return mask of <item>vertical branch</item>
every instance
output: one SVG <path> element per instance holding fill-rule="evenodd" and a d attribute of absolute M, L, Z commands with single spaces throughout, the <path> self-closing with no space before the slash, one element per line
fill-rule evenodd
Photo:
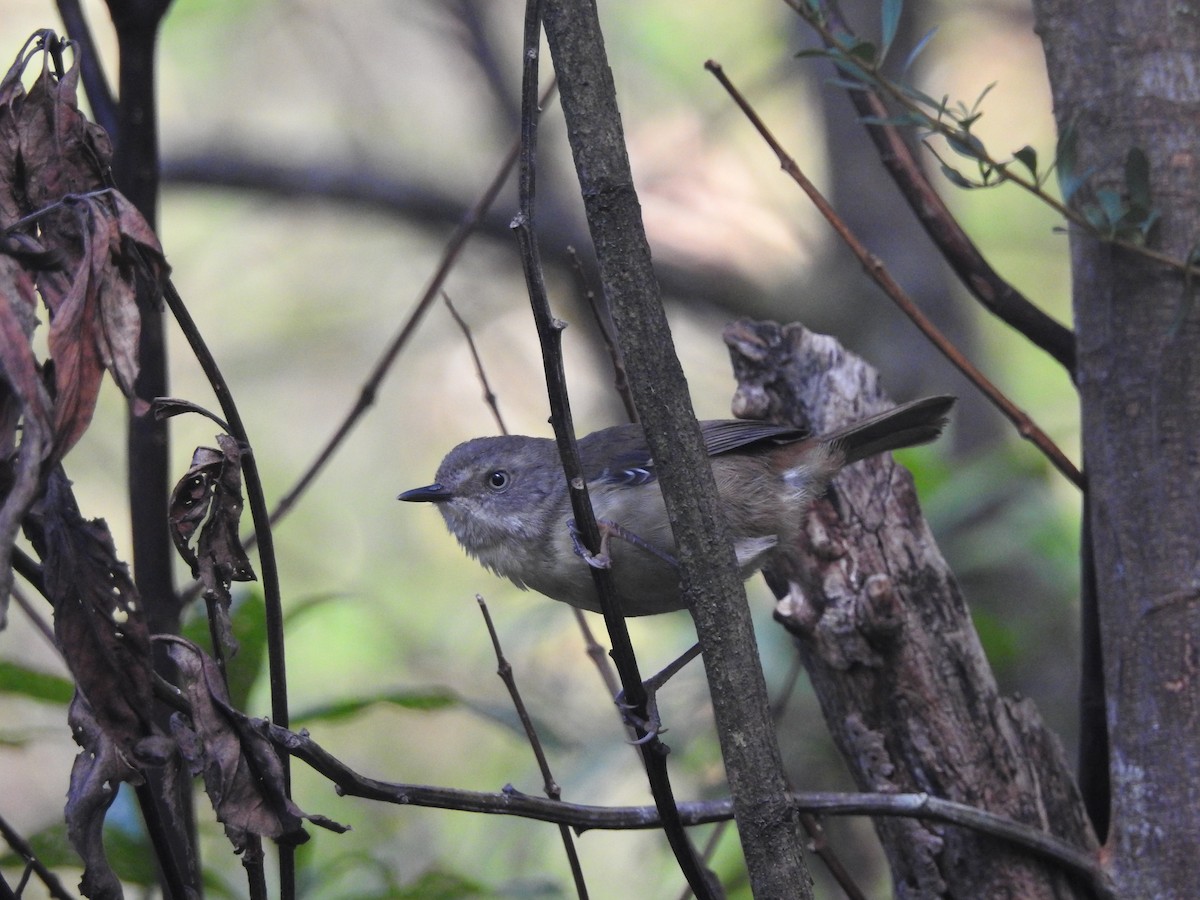
<path fill-rule="evenodd" d="M 520 169 L 519 181 L 520 211 L 514 222 L 533 313 L 541 346 L 553 426 L 566 477 L 576 526 L 585 545 L 594 553 L 600 550 L 600 534 L 591 505 L 575 439 L 561 350 L 561 332 L 565 325 L 552 316 L 545 288 L 533 221 L 536 180 L 538 54 L 541 34 L 542 0 L 528 0 L 525 18 Z M 719 897 L 720 893 L 696 855 L 680 821 L 666 767 L 666 748 L 655 734 L 637 726 L 638 744 L 664 831 L 688 884 L 702 900 Z M 635 721 L 648 721 L 647 698 L 626 624 L 609 570 L 593 568 L 592 573 L 600 599 L 618 673 Z"/>
<path fill-rule="evenodd" d="M 714 483 L 665 316 L 633 185 L 613 83 L 594 3 L 583 0 L 546 0 L 544 23 L 559 80 L 562 105 L 601 276 L 627 367 L 630 385 L 656 466 L 679 551 L 682 584 L 697 628 L 750 881 L 756 896 L 810 897 L 812 882 L 801 854 L 796 811 L 788 800 L 780 755 L 769 714 L 766 690 L 748 609 Z"/>
<path fill-rule="evenodd" d="M 281 590 L 273 543 L 271 519 L 253 449 L 238 409 L 227 384 L 180 295 L 169 279 L 164 289 L 168 305 L 216 396 L 229 426 L 230 433 L 247 452 L 243 452 L 242 461 L 245 487 L 258 546 L 264 598 L 272 720 L 277 725 L 286 728 L 290 718 L 288 706 L 285 650 Z M 286 900 L 295 896 L 295 847 L 281 842 L 279 846 L 280 894 Z M 279 755 L 285 796 L 290 796 L 290 757 L 285 753 Z M 248 868 L 256 863 L 261 868 L 261 859 L 245 861 Z M 250 869 L 251 884 L 257 880 L 257 873 Z"/>
<path fill-rule="evenodd" d="M 117 36 L 120 57 L 119 92 L 113 175 L 117 187 L 138 209 L 152 227 L 157 228 L 159 163 L 155 91 L 155 59 L 158 30 L 170 0 L 110 0 L 109 7 Z M 129 487 L 135 581 L 145 603 L 152 632 L 177 632 L 181 606 L 176 600 L 172 567 L 173 557 L 166 520 L 170 489 L 168 424 L 151 416 L 130 417 L 128 441 Z M 141 326 L 139 345 L 139 373 L 135 387 L 138 396 L 146 399 L 169 395 L 163 315 L 159 298 L 148 281 L 138 285 Z"/>
<path fill-rule="evenodd" d="M 109 0 L 108 6 L 117 36 L 119 55 L 119 101 L 114 139 L 113 179 L 118 189 L 133 203 L 152 228 L 158 229 L 159 162 L 155 84 L 155 65 L 158 31 L 171 0 Z M 150 632 L 178 632 L 182 605 L 174 586 L 172 549 L 167 522 L 170 488 L 168 424 L 149 415 L 130 415 L 127 439 L 128 491 L 132 532 L 132 553 L 135 584 L 144 604 Z M 192 797 L 182 770 L 167 774 L 150 769 L 147 784 L 137 791 L 148 828 L 152 833 L 164 876 L 163 889 L 167 896 L 184 894 L 183 884 L 194 888 L 200 881 Z M 169 394 L 164 319 L 157 287 L 146 277 L 138 277 L 138 304 L 141 318 L 138 352 L 139 371 L 134 387 L 137 396 L 146 399 Z M 156 654 L 155 667 L 165 674 L 171 664 Z M 111 114 L 111 107 L 101 106 L 101 111 Z"/>

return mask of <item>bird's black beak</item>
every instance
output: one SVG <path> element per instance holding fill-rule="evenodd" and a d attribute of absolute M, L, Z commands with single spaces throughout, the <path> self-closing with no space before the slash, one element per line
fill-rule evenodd
<path fill-rule="evenodd" d="M 430 485 L 409 490 L 399 495 L 397 500 L 412 502 L 443 502 L 451 499 L 452 494 L 438 482 Z"/>

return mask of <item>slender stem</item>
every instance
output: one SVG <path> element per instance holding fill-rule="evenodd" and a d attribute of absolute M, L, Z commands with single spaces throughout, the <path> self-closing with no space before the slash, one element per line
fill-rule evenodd
<path fill-rule="evenodd" d="M 420 297 L 399 331 L 376 363 L 360 390 L 358 399 L 330 439 L 296 484 L 279 502 L 272 514 L 271 520 L 276 523 L 287 514 L 351 431 L 361 416 L 373 405 L 379 387 L 400 353 L 410 340 L 422 318 L 435 301 L 466 243 L 495 201 L 516 164 L 520 146 L 519 138 L 512 145 L 494 176 L 476 202 L 464 217 L 447 243 L 438 265 Z M 541 103 L 547 102 L 555 90 L 552 83 L 543 94 Z"/>
<path fill-rule="evenodd" d="M 505 435 L 509 434 L 506 424 L 500 412 L 496 395 L 492 388 L 484 367 L 469 325 L 459 313 L 448 295 L 443 290 L 442 294 L 444 303 L 451 316 L 462 332 L 473 360 L 477 376 L 483 390 L 483 398 L 497 423 L 501 433 Z"/>
<path fill-rule="evenodd" d="M 252 445 L 229 387 L 191 315 L 173 283 L 168 278 L 164 288 L 164 296 L 169 307 L 211 386 L 230 427 L 230 433 L 243 448 L 242 465 L 248 502 L 258 546 L 264 598 L 272 721 L 285 728 L 289 720 L 283 614 L 280 584 L 269 511 Z M 294 885 L 295 849 L 288 845 L 279 845 L 281 891 L 287 894 L 289 884 Z M 281 760 L 284 796 L 290 796 L 290 767 L 286 756 Z"/>
<path fill-rule="evenodd" d="M 541 346 L 553 427 L 569 491 L 575 523 L 584 544 L 592 553 L 599 553 L 600 538 L 576 444 L 561 349 L 561 333 L 564 325 L 552 316 L 544 282 L 533 219 L 535 204 L 538 108 L 537 99 L 538 62 L 541 31 L 541 0 L 526 0 L 524 41 L 521 140 L 519 180 L 520 211 L 514 220 L 531 306 Z M 656 734 L 636 725 L 639 746 L 655 802 L 663 820 L 663 830 L 687 881 L 702 899 L 718 896 L 679 820 L 666 767 L 666 749 Z M 648 722 L 647 698 L 618 595 L 614 589 L 610 570 L 591 568 L 613 650 L 612 654 L 634 722 Z"/>
<path fill-rule="evenodd" d="M 554 778 L 542 744 L 530 715 L 518 688 L 511 664 L 505 656 L 489 610 L 482 596 L 477 593 L 476 598 L 485 621 L 497 660 L 497 673 L 507 688 L 534 755 L 543 779 L 545 792 L 552 801 L 561 801 L 561 789 Z M 567 825 L 559 824 L 560 835 L 580 900 L 587 900 L 588 894 L 585 878 L 571 831 Z"/>
<path fill-rule="evenodd" d="M 511 790 L 493 793 L 402 783 L 389 783 L 358 774 L 307 736 L 263 722 L 265 736 L 277 747 L 298 758 L 335 784 L 340 794 L 398 804 L 528 818 L 540 821 L 566 824 L 577 830 L 644 830 L 662 827 L 656 808 L 648 806 L 606 807 L 549 800 Z M 972 806 L 919 793 L 891 794 L 824 792 L 790 792 L 787 799 L 799 812 L 836 816 L 860 815 L 914 818 L 967 828 L 1010 842 L 1081 877 L 1102 900 L 1117 900 L 1111 883 L 1096 856 L 1042 830 Z M 734 811 L 732 799 L 681 802 L 677 805 L 681 821 L 689 827 L 730 820 Z"/>
<path fill-rule="evenodd" d="M 882 262 L 865 247 L 836 213 L 828 202 L 777 140 L 754 109 L 727 77 L 719 63 L 710 60 L 704 65 L 719 81 L 778 158 L 782 168 L 801 188 L 885 293 L 914 323 L 938 350 L 961 372 L 1016 426 L 1018 433 L 1038 447 L 1056 469 L 1080 489 L 1084 489 L 1084 478 L 1081 472 L 1023 410 L 1019 408 L 975 366 L 971 363 L 916 305 L 890 274 Z"/>

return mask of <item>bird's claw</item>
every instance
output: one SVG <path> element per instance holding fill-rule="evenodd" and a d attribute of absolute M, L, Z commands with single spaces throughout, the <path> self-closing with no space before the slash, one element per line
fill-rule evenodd
<path fill-rule="evenodd" d="M 581 535 L 574 519 L 567 521 L 568 530 L 570 535 L 575 553 L 586 563 L 591 567 L 597 569 L 610 569 L 612 564 L 611 556 L 609 555 L 608 532 L 602 525 L 600 529 L 601 536 L 600 553 L 592 554 L 582 542 Z"/>
<path fill-rule="evenodd" d="M 636 746 L 640 746 L 655 740 L 669 729 L 663 727 L 658 710 L 656 697 L 657 687 L 649 682 L 644 682 L 643 687 L 646 692 L 645 710 L 647 715 L 643 717 L 636 714 L 636 707 L 627 702 L 624 691 L 619 692 L 614 700 L 626 724 L 638 732 L 643 732 L 642 736 L 628 742 Z"/>

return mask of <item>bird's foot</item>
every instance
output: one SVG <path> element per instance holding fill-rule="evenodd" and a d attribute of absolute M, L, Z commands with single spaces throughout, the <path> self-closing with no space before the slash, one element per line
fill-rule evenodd
<path fill-rule="evenodd" d="M 598 554 L 592 554 L 583 543 L 580 531 L 574 519 L 567 521 L 567 526 L 575 553 L 583 559 L 590 567 L 598 569 L 610 569 L 612 562 L 609 552 L 609 534 L 602 524 L 600 528 L 601 540 Z"/>
<path fill-rule="evenodd" d="M 624 690 L 617 694 L 615 702 L 627 724 L 643 735 L 631 743 L 642 744 L 656 738 L 667 730 L 662 724 L 657 702 L 657 693 L 673 676 L 700 653 L 699 645 L 695 644 L 656 674 L 642 682 L 642 688 L 646 697 L 644 706 L 646 713 L 644 717 L 637 715 L 637 708 L 628 702 Z"/>

